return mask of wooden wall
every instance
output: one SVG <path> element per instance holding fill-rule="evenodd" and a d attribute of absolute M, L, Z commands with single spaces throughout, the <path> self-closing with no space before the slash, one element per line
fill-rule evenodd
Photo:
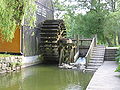
<path fill-rule="evenodd" d="M 26 22 L 24 20 L 25 27 L 24 24 L 22 28 L 21 31 L 18 27 L 15 33 L 15 36 L 13 40 L 11 41 L 13 42 L 3 42 L 0 38 L 0 52 L 4 52 L 17 53 L 21 53 L 21 51 L 24 55 L 25 56 L 29 56 L 38 55 L 40 54 L 38 49 L 39 41 L 39 24 L 43 21 L 47 19 L 52 19 L 54 18 L 53 11 L 52 0 L 36 0 L 37 8 L 36 16 L 37 18 L 36 25 L 37 27 L 33 29 L 30 29 L 29 26 L 26 26 Z"/>
<path fill-rule="evenodd" d="M 4 52 L 13 53 L 21 53 L 21 52 L 20 48 L 21 49 L 20 45 L 21 47 L 20 40 L 20 33 L 21 33 L 19 28 L 16 29 L 14 40 L 13 38 L 12 42 L 8 42 L 4 41 L 1 39 L 0 40 L 0 52 Z"/>
<path fill-rule="evenodd" d="M 23 41 L 23 52 L 24 56 L 32 56 L 41 54 L 39 52 L 39 44 L 40 40 L 39 39 L 40 27 L 39 27 L 41 22 L 48 19 L 52 19 L 54 18 L 53 11 L 52 0 L 36 0 L 37 8 L 36 16 L 37 18 L 36 24 L 36 28 L 32 29 L 29 28 L 29 26 L 23 26 L 23 31 L 22 29 L 23 33 L 22 39 Z M 26 23 L 25 21 L 24 23 Z"/>

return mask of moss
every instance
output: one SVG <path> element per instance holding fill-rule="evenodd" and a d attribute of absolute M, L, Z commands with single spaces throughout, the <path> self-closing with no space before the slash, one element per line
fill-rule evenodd
<path fill-rule="evenodd" d="M 22 63 L 21 62 L 17 62 L 16 65 L 17 66 L 22 66 Z"/>
<path fill-rule="evenodd" d="M 44 61 L 44 57 L 41 53 L 41 56 L 40 54 L 38 58 L 42 63 Z"/>

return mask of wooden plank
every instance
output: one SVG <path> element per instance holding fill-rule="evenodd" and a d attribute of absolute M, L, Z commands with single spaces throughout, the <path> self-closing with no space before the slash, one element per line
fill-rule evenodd
<path fill-rule="evenodd" d="M 3 41 L 0 37 L 0 52 L 4 52 L 13 53 L 21 53 L 21 45 L 20 41 L 21 43 L 21 38 L 20 34 L 21 32 L 19 27 L 17 27 L 15 32 L 13 40 L 10 42 Z"/>

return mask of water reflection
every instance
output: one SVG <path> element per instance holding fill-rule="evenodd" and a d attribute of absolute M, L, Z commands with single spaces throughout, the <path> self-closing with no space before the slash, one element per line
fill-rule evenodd
<path fill-rule="evenodd" d="M 58 68 L 54 66 L 33 66 L 35 67 L 30 67 L 22 70 L 22 71 L 10 73 L 8 74 L 0 75 L 0 90 L 85 90 L 86 87 L 88 83 L 92 76 L 92 73 L 83 73 L 79 71 L 69 70 L 63 70 Z"/>

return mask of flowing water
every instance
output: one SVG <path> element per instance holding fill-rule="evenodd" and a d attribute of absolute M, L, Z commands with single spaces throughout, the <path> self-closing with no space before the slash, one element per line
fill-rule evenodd
<path fill-rule="evenodd" d="M 4 74 L 0 75 L 0 90 L 85 90 L 85 89 L 89 82 L 93 74 L 94 73 L 88 73 L 86 72 L 84 73 L 80 71 L 76 70 L 70 70 L 60 69 L 56 66 L 44 65 L 37 65 L 39 66 L 34 66 L 23 69 L 21 71 L 9 73 L 8 74 Z"/>

